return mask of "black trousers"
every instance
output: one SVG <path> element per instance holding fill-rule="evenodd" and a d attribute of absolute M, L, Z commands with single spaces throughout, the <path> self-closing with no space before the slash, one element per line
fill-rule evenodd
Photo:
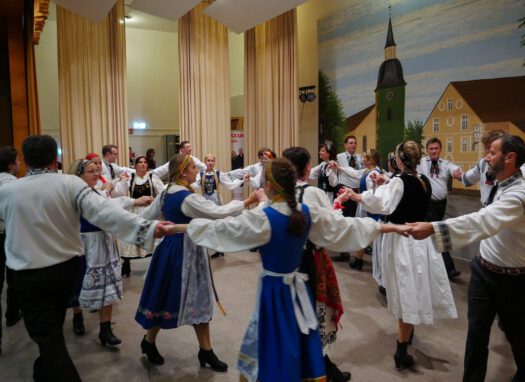
<path fill-rule="evenodd" d="M 10 316 L 14 318 L 14 317 L 18 316 L 19 308 L 14 291 L 13 280 L 14 271 L 9 268 L 5 266 L 6 261 L 5 246 L 5 233 L 0 233 L 0 297 L 2 293 L 4 281 L 8 282 L 7 283 L 6 296 L 6 318 Z M 2 336 L 2 308 L 0 303 L 0 339 Z"/>
<path fill-rule="evenodd" d="M 71 382 L 80 381 L 80 377 L 67 351 L 63 333 L 63 326 L 68 302 L 72 299 L 76 282 L 80 272 L 80 261 L 77 256 L 67 261 L 50 267 L 38 269 L 15 271 L 14 278 L 17 297 L 21 308 L 26 329 L 30 337 L 39 346 L 40 356 L 34 361 L 33 376 L 35 381 Z"/>
<path fill-rule="evenodd" d="M 471 275 L 468 294 L 468 331 L 465 354 L 463 382 L 481 382 L 485 380 L 487 366 L 489 338 L 492 324 L 497 314 L 505 330 L 507 338 L 510 343 L 514 357 L 519 373 L 525 373 L 525 275 L 513 276 L 498 274 L 483 268 L 477 257 L 470 261 Z"/>
<path fill-rule="evenodd" d="M 444 218 L 446 209 L 447 201 L 446 199 L 439 201 L 430 201 L 427 213 L 427 222 L 442 221 Z M 456 269 L 454 261 L 449 252 L 443 252 L 442 254 L 443 260 L 448 274 Z"/>

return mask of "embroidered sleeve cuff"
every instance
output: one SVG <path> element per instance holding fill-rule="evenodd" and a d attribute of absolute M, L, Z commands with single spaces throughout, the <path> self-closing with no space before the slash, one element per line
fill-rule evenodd
<path fill-rule="evenodd" d="M 140 225 L 139 231 L 137 232 L 137 236 L 135 242 L 136 245 L 146 250 L 146 251 L 153 250 L 155 240 L 154 235 L 155 229 L 158 223 L 157 221 L 143 220 Z"/>
<path fill-rule="evenodd" d="M 432 241 L 435 247 L 437 252 L 444 252 L 452 250 L 452 245 L 449 228 L 447 224 L 443 222 L 433 222 L 434 235 L 432 237 Z"/>

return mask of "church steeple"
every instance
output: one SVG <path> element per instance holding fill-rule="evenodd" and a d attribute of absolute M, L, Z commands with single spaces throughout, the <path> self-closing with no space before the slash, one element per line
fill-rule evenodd
<path fill-rule="evenodd" d="M 392 25 L 391 21 L 391 17 L 389 17 L 389 21 L 388 28 L 386 43 L 385 48 L 385 60 L 396 58 L 396 44 L 394 40 Z"/>

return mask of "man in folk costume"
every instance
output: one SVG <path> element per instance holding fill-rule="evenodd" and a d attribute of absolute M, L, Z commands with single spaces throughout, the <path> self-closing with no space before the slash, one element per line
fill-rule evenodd
<path fill-rule="evenodd" d="M 165 222 L 149 221 L 124 211 L 110 201 L 100 197 L 82 180 L 75 176 L 57 174 L 57 143 L 49 135 L 36 135 L 26 138 L 22 145 L 24 158 L 29 170 L 26 177 L 0 187 L 0 218 L 6 222 L 6 263 L 14 272 L 16 295 L 22 310 L 25 325 L 29 335 L 39 346 L 40 356 L 35 360 L 33 376 L 36 381 L 80 381 L 80 377 L 67 351 L 63 333 L 63 324 L 67 306 L 73 295 L 80 270 L 80 256 L 84 250 L 80 235 L 80 215 L 101 228 L 124 239 L 142 246 L 152 245 L 154 236 L 163 236 L 168 230 Z"/>
<path fill-rule="evenodd" d="M 414 223 L 411 235 L 418 240 L 432 235 L 434 245 L 438 251 L 457 249 L 481 239 L 479 255 L 470 261 L 471 274 L 468 298 L 468 329 L 464 365 L 464 382 L 484 381 L 487 367 L 489 341 L 492 324 L 497 313 L 510 343 L 517 367 L 517 371 L 511 382 L 525 382 L 525 306 L 523 302 L 525 298 L 525 183 L 520 168 L 525 162 L 525 143 L 520 137 L 507 135 L 494 141 L 485 159 L 489 167 L 489 174 L 495 176 L 496 182 L 487 200 L 487 205 L 478 212 L 443 221 L 428 223 Z"/>

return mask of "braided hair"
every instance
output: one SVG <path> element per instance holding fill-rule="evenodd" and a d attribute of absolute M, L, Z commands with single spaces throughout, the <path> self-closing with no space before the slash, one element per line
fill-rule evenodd
<path fill-rule="evenodd" d="M 265 179 L 270 183 L 277 194 L 284 199 L 291 210 L 291 214 L 289 218 L 289 223 L 286 230 L 297 237 L 303 234 L 306 228 L 306 219 L 302 212 L 297 209 L 297 203 L 295 195 L 295 186 L 297 178 L 295 167 L 293 165 L 287 158 L 278 158 L 276 160 L 265 162 Z"/>
<path fill-rule="evenodd" d="M 396 152 L 402 163 L 406 166 L 405 172 L 411 173 L 415 173 L 416 169 L 420 162 L 422 156 L 420 147 L 416 142 L 408 140 L 404 142 L 397 146 Z"/>

